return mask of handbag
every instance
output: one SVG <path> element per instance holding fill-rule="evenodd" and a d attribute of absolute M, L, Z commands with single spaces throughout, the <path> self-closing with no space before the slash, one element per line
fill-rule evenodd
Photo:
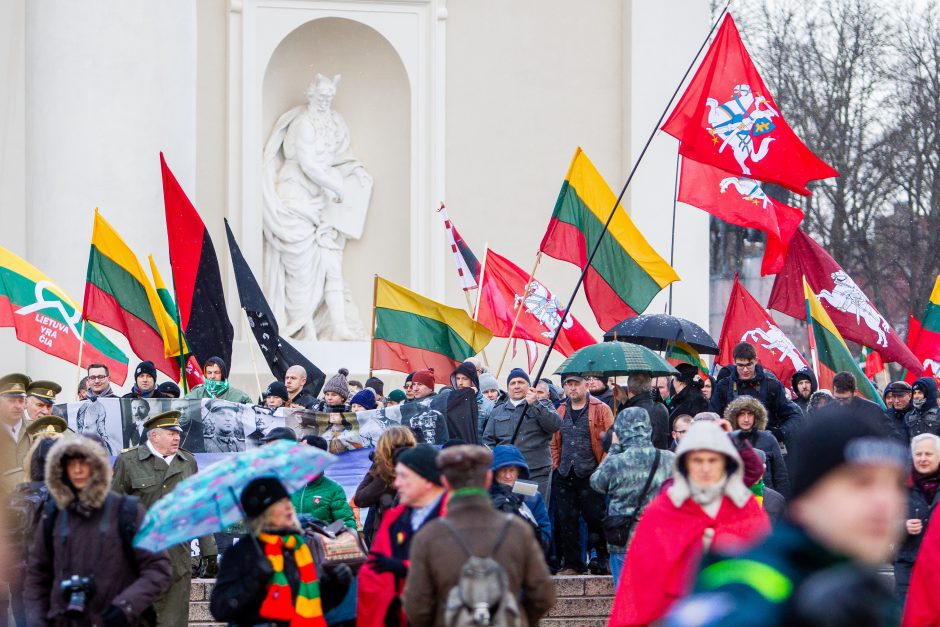
<path fill-rule="evenodd" d="M 662 452 L 657 448 L 653 465 L 645 484 L 637 500 L 637 505 L 633 515 L 614 514 L 616 515 L 607 514 L 602 521 L 603 528 L 607 544 L 613 546 L 622 547 L 627 545 L 634 525 L 638 516 L 639 510 L 642 506 L 651 487 L 653 479 L 659 467 Z"/>
<path fill-rule="evenodd" d="M 368 558 L 368 553 L 359 533 L 345 526 L 342 521 L 336 521 L 330 525 L 325 527 L 312 523 L 306 526 L 305 539 L 312 552 L 315 564 L 319 567 L 341 564 L 348 564 L 355 573 L 358 569 Z"/>

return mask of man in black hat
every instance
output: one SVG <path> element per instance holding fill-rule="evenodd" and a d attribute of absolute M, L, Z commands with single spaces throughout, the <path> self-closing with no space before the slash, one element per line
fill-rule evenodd
<path fill-rule="evenodd" d="M 903 380 L 890 382 L 883 392 L 883 398 L 887 407 L 885 411 L 886 420 L 898 440 L 906 445 L 911 439 L 904 419 L 906 415 L 912 408 L 912 386 Z"/>
<path fill-rule="evenodd" d="M 825 407 L 795 436 L 790 453 L 791 495 L 787 505 L 787 520 L 778 522 L 764 542 L 736 557 L 708 557 L 699 573 L 694 594 L 674 608 L 667 625 L 811 625 L 842 626 L 895 624 L 894 595 L 887 579 L 877 573 L 877 568 L 888 561 L 901 532 L 906 514 L 905 474 L 910 463 L 907 449 L 892 437 L 877 420 L 840 406 Z"/>
<path fill-rule="evenodd" d="M 157 414 L 145 422 L 147 441 L 122 453 L 117 458 L 111 487 L 115 492 L 128 494 L 138 497 L 145 508 L 149 509 L 158 499 L 172 491 L 183 480 L 197 473 L 198 466 L 194 456 L 184 449 L 179 448 L 182 430 L 179 423 L 180 411 L 172 410 Z M 167 549 L 173 571 L 172 584 L 163 596 L 154 604 L 160 623 L 167 625 L 185 625 L 188 621 L 188 604 L 192 569 L 189 542 Z M 201 559 L 207 576 L 214 576 L 217 569 L 217 551 L 214 538 L 210 535 L 199 539 Z"/>
<path fill-rule="evenodd" d="M 272 411 L 287 405 L 289 401 L 289 393 L 285 384 L 279 381 L 273 381 L 266 389 L 263 395 L 264 407 Z"/>
<path fill-rule="evenodd" d="M 126 393 L 122 398 L 163 398 L 163 396 L 159 391 L 156 383 L 157 371 L 153 362 L 148 360 L 140 362 L 135 370 L 134 378 L 135 382 L 130 392 Z"/>

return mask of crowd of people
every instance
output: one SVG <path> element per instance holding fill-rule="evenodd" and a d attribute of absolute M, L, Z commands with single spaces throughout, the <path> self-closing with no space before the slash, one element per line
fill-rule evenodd
<path fill-rule="evenodd" d="M 180 413 L 171 409 L 145 420 L 130 448 L 113 456 L 93 433 L 72 433 L 67 422 L 51 412 L 61 386 L 14 373 L 0 379 L 0 495 L 10 507 L 4 525 L 4 594 L 16 625 L 186 625 L 192 576 L 216 578 L 209 607 L 215 619 L 235 625 L 534 625 L 556 602 L 553 577 L 612 576 L 616 591 L 610 625 L 736 625 L 879 625 L 896 623 L 904 606 L 912 617 L 929 601 L 932 570 L 917 566 L 940 488 L 940 421 L 935 379 L 891 382 L 883 391 L 886 410 L 858 396 L 852 373 L 837 373 L 831 390 L 819 389 L 814 373 L 803 369 L 785 385 L 758 362 L 755 347 L 742 341 L 714 378 L 685 363 L 672 378 L 636 372 L 619 381 L 594 371 L 535 381 L 517 367 L 501 381 L 475 358 L 456 366 L 446 387 L 427 369 L 408 374 L 403 388 L 389 391 L 378 377 L 357 383 L 344 368 L 327 380 L 318 398 L 306 391 L 306 371 L 294 365 L 257 400 L 229 384 L 227 363 L 214 357 L 204 363 L 205 382 L 185 396 L 328 413 L 327 427 L 314 436 L 280 426 L 258 434 L 260 447 L 285 438 L 338 454 L 365 446 L 346 413 L 421 403 L 439 413 L 443 446 L 430 445 L 422 429 L 404 422 L 387 426 L 375 438 L 370 467 L 352 492 L 322 474 L 293 495 L 276 477 L 260 476 L 241 488 L 239 499 L 245 519 L 241 530 L 199 538 L 197 560 L 187 542 L 156 553 L 134 547 L 131 541 L 148 509 L 199 470 L 194 455 L 181 448 Z M 334 523 L 361 541 L 362 559 L 328 560 L 312 548 L 311 535 Z M 180 389 L 171 382 L 159 384 L 153 363 L 140 363 L 128 398 L 179 397 Z M 106 366 L 92 364 L 78 390 L 79 401 L 115 397 Z M 875 569 L 893 563 L 894 586 Z"/>

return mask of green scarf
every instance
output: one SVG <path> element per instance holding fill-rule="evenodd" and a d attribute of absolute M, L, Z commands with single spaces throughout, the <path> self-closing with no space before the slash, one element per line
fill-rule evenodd
<path fill-rule="evenodd" d="M 204 384 L 206 392 L 213 398 L 216 398 L 226 392 L 229 388 L 229 382 L 226 380 L 205 380 Z"/>

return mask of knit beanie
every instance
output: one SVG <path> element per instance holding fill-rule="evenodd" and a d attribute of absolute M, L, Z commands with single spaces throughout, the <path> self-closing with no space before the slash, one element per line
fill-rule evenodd
<path fill-rule="evenodd" d="M 397 462 L 407 467 L 428 481 L 441 486 L 440 478 L 441 474 L 436 464 L 436 461 L 439 453 L 435 447 L 427 444 L 418 444 L 417 446 L 403 449 L 397 457 Z"/>
<path fill-rule="evenodd" d="M 346 368 L 341 368 L 336 375 L 333 375 L 322 388 L 322 393 L 331 392 L 339 394 L 345 401 L 349 396 L 349 390 L 346 377 L 348 376 L 349 372 Z"/>
<path fill-rule="evenodd" d="M 415 372 L 412 378 L 412 382 L 422 384 L 433 390 L 435 386 L 435 379 L 433 370 L 427 369 L 429 370 L 422 370 Z"/>
<path fill-rule="evenodd" d="M 280 381 L 271 382 L 264 393 L 263 397 L 266 398 L 270 396 L 280 397 L 285 403 L 289 401 L 289 395 L 284 383 Z"/>
<path fill-rule="evenodd" d="M 351 405 L 355 404 L 359 404 L 367 410 L 374 410 L 376 407 L 376 400 L 375 395 L 372 390 L 367 388 L 355 394 L 352 398 L 350 402 Z"/>
<path fill-rule="evenodd" d="M 897 466 L 898 471 L 905 472 L 910 464 L 908 450 L 888 434 L 882 425 L 874 421 L 873 417 L 834 405 L 828 405 L 819 411 L 794 437 L 788 460 L 790 468 L 791 492 L 789 500 L 793 501 L 808 491 L 819 481 L 831 472 L 844 465 L 856 466 L 874 464 Z"/>
<path fill-rule="evenodd" d="M 406 401 L 407 397 L 404 391 L 400 389 L 396 389 L 391 391 L 387 397 L 386 396 L 387 400 L 398 403 L 402 403 Z"/>
<path fill-rule="evenodd" d="M 135 370 L 134 378 L 136 383 L 136 378 L 142 374 L 149 374 L 152 378 L 157 379 L 157 372 L 155 366 L 153 362 L 148 360 L 149 361 L 143 361 L 139 364 Z"/>
<path fill-rule="evenodd" d="M 288 493 L 281 481 L 272 476 L 255 479 L 248 483 L 241 494 L 240 501 L 243 510 L 247 518 L 255 518 L 263 514 L 266 509 L 281 499 L 289 497 Z"/>
<path fill-rule="evenodd" d="M 500 390 L 496 377 L 489 373 L 485 373 L 480 376 L 480 392 L 484 392 L 488 390 Z"/>
<path fill-rule="evenodd" d="M 377 396 L 382 396 L 384 392 L 384 382 L 380 379 L 376 377 L 369 377 L 365 383 L 365 387 L 370 388 L 374 391 Z"/>
<path fill-rule="evenodd" d="M 527 384 L 531 385 L 531 381 L 528 374 L 524 370 L 520 368 L 513 368 L 510 372 L 507 378 L 507 386 L 513 379 L 520 378 L 525 380 Z"/>

